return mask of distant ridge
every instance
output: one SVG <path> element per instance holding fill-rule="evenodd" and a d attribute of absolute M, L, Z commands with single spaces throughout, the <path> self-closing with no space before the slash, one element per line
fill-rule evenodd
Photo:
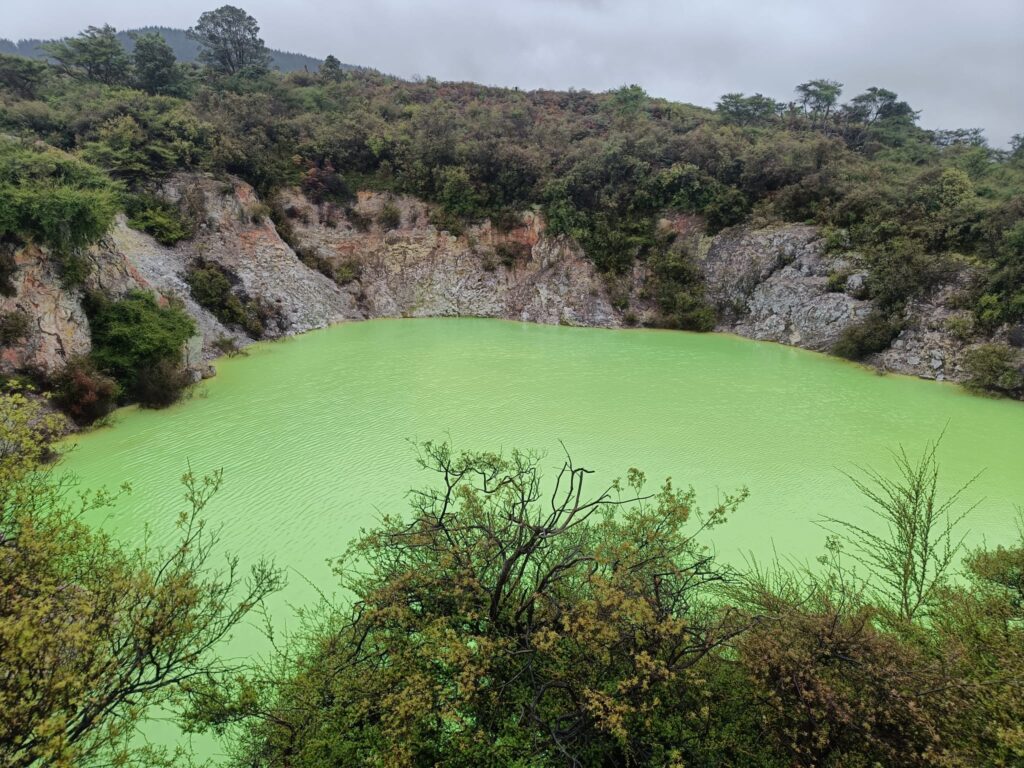
<path fill-rule="evenodd" d="M 117 36 L 127 50 L 132 51 L 135 42 L 129 37 L 129 33 L 159 33 L 173 49 L 178 60 L 182 62 L 198 62 L 199 44 L 187 37 L 186 30 L 166 27 L 148 26 L 132 30 L 118 31 Z M 318 71 L 321 60 L 302 54 L 270 49 L 272 62 L 270 66 L 283 72 L 301 71 L 305 69 Z M 16 42 L 6 39 L 0 38 L 0 53 L 19 55 L 31 58 L 43 59 L 47 57 L 41 46 L 50 40 L 32 39 L 20 40 Z M 352 66 L 343 64 L 342 69 L 356 69 Z"/>

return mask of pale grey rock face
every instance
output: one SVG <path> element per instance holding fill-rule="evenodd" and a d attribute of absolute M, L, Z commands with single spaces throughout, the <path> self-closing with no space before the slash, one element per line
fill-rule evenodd
<path fill-rule="evenodd" d="M 361 230 L 341 211 L 314 205 L 294 191 L 283 194 L 279 203 L 289 213 L 298 246 L 335 265 L 357 266 L 358 277 L 347 288 L 356 297 L 364 317 L 391 317 L 464 316 L 497 317 L 552 324 L 561 323 L 608 327 L 621 325 L 619 314 L 610 305 L 598 275 L 579 249 L 566 239 L 546 237 L 542 218 L 534 212 L 523 213 L 520 225 L 508 232 L 499 232 L 488 222 L 470 227 L 463 236 L 456 237 L 429 224 L 429 212 L 423 203 L 405 196 L 389 197 L 376 193 L 361 193 L 353 208 L 358 216 L 372 223 L 388 203 L 399 209 L 401 225 L 387 231 L 374 222 Z"/>
<path fill-rule="evenodd" d="M 829 349 L 846 328 L 864 318 L 870 310 L 869 303 L 845 293 L 829 292 L 828 276 L 846 269 L 846 262 L 841 258 L 824 254 L 817 228 L 803 225 L 791 225 L 757 230 L 741 227 L 723 233 L 714 238 L 701 261 L 709 297 L 718 309 L 721 329 L 752 338 L 794 345 L 821 351 Z"/>
<path fill-rule="evenodd" d="M 866 362 L 882 370 L 930 379 L 961 381 L 967 376 L 961 366 L 961 358 L 968 345 L 965 341 L 959 340 L 950 332 L 949 325 L 952 318 L 970 318 L 969 312 L 949 308 L 955 293 L 963 288 L 968 277 L 965 273 L 950 284 L 942 287 L 927 299 L 913 302 L 908 307 L 906 327 L 888 349 L 869 358 Z"/>

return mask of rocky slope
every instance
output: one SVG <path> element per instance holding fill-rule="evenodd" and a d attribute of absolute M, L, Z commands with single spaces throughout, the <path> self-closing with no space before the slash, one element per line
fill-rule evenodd
<path fill-rule="evenodd" d="M 297 191 L 284 191 L 274 203 L 286 218 L 276 228 L 267 207 L 246 183 L 186 173 L 169 180 L 163 192 L 172 202 L 186 197 L 199 217 L 196 237 L 167 248 L 119 220 L 105 239 L 88 253 L 94 267 L 87 286 L 116 297 L 134 289 L 152 290 L 165 299 L 179 298 L 196 320 L 200 335 L 190 346 L 192 367 L 216 354 L 215 342 L 227 336 L 242 346 L 251 340 L 237 328 L 228 328 L 193 301 L 183 275 L 197 257 L 225 268 L 237 283 L 233 290 L 271 306 L 275 320 L 267 329 L 266 336 L 290 335 L 341 321 L 380 317 L 475 316 L 605 327 L 649 320 L 655 311 L 645 291 L 646 274 L 641 264 L 614 292 L 572 241 L 546 235 L 541 215 L 527 211 L 516 228 L 501 232 L 489 222 L 471 227 L 457 237 L 430 224 L 430 207 L 413 198 L 361 192 L 349 212 L 332 205 L 314 205 Z M 797 224 L 758 229 L 739 227 L 709 238 L 693 217 L 676 216 L 661 223 L 689 242 L 704 275 L 707 294 L 719 317 L 718 330 L 816 350 L 828 350 L 844 330 L 870 313 L 871 303 L 861 297 L 864 275 L 853 270 L 851 255 L 827 253 L 817 228 Z M 5 372 L 29 369 L 56 371 L 69 356 L 89 350 L 88 322 L 81 304 L 81 292 L 62 289 L 47 253 L 31 246 L 15 253 L 14 296 L 0 298 L 0 313 L 22 312 L 28 319 L 28 333 L 3 349 L 0 365 Z M 932 378 L 958 380 L 965 378 L 959 362 L 966 344 L 949 333 L 950 299 L 957 286 L 948 286 L 913 308 L 908 326 L 891 347 L 870 361 L 880 368 Z"/>

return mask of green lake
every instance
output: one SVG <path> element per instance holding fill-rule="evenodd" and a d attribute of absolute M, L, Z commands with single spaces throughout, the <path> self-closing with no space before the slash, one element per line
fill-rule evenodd
<path fill-rule="evenodd" d="M 148 526 L 157 540 L 170 540 L 183 501 L 178 479 L 188 466 L 198 473 L 224 468 L 225 487 L 209 508 L 210 521 L 223 524 L 223 545 L 246 561 L 269 555 L 289 570 L 289 585 L 270 605 L 281 620 L 314 593 L 311 584 L 330 591 L 333 581 L 326 560 L 342 551 L 347 541 L 381 514 L 405 511 L 407 491 L 428 479 L 416 466 L 413 442 L 446 439 L 465 449 L 542 449 L 552 473 L 562 464 L 563 444 L 577 463 L 594 470 L 593 492 L 633 465 L 645 470 L 653 486 L 669 475 L 677 485 L 692 485 L 705 504 L 744 485 L 751 497 L 729 523 L 714 532 L 711 544 L 729 562 L 780 555 L 808 561 L 822 552 L 825 533 L 815 522 L 824 515 L 865 520 L 864 503 L 843 473 L 863 464 L 886 470 L 892 466 L 888 451 L 902 444 L 914 455 L 946 429 L 939 453 L 943 480 L 949 490 L 983 471 L 964 499 L 980 503 L 967 522 L 970 543 L 1002 544 L 1016 535 L 1014 506 L 1024 504 L 1024 404 L 974 397 L 951 385 L 886 375 L 818 354 L 724 335 L 553 327 L 480 319 L 402 319 L 346 324 L 250 349 L 248 355 L 217 361 L 218 373 L 189 400 L 165 411 L 121 410 L 113 426 L 80 436 L 64 464 L 89 488 L 131 482 L 134 492 L 96 523 L 127 541 L 139 541 Z M 244 630 L 231 649 L 247 653 L 254 633 Z"/>

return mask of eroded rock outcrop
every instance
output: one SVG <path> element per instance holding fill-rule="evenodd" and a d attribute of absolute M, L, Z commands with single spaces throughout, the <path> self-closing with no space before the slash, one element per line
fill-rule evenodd
<path fill-rule="evenodd" d="M 16 268 L 12 276 L 13 296 L 0 298 L 0 314 L 22 316 L 25 321 L 25 333 L 0 349 L 0 371 L 7 373 L 27 371 L 51 372 L 60 367 L 71 356 L 87 353 L 91 347 L 88 322 L 77 292 L 65 290 L 60 283 L 58 266 L 49 254 L 33 246 L 13 250 L 13 260 Z"/>
<path fill-rule="evenodd" d="M 817 228 L 803 225 L 789 225 L 760 229 L 736 228 L 711 239 L 702 249 L 701 262 L 709 297 L 715 306 L 720 319 L 719 328 L 755 339 L 773 341 L 821 351 L 831 348 L 845 329 L 864 318 L 870 310 L 870 303 L 842 291 L 833 291 L 828 277 L 849 270 L 849 261 L 841 256 L 826 254 Z M 855 280 L 850 287 L 855 290 Z"/>
<path fill-rule="evenodd" d="M 385 317 L 474 316 L 604 327 L 656 320 L 645 263 L 639 261 L 631 274 L 609 283 L 570 239 L 549 236 L 538 212 L 524 212 L 516 225 L 501 231 L 488 221 L 455 236 L 431 223 L 431 207 L 412 197 L 362 191 L 351 207 L 312 203 L 297 190 L 284 191 L 273 203 L 285 218 L 280 229 L 271 222 L 270 210 L 245 182 L 181 173 L 164 184 L 164 198 L 185 203 L 198 221 L 195 236 L 170 248 L 129 227 L 122 216 L 101 243 L 87 253 L 93 267 L 85 288 L 116 297 L 141 288 L 168 300 L 179 300 L 195 319 L 200 336 L 190 344 L 189 361 L 195 366 L 215 355 L 226 337 L 241 346 L 253 341 L 241 328 L 227 326 L 193 299 L 185 277 L 191 265 L 212 262 L 231 276 L 235 294 L 261 303 L 272 319 L 264 328 L 264 337 L 291 335 L 345 320 Z M 698 218 L 676 214 L 660 222 L 694 254 L 719 321 L 717 330 L 827 352 L 846 329 L 864 319 L 872 309 L 854 255 L 828 253 L 817 228 L 805 225 L 733 228 L 710 238 Z M 0 313 L 21 312 L 28 318 L 28 333 L 2 350 L 2 372 L 32 369 L 53 373 L 71 356 L 89 352 L 88 321 L 82 306 L 83 289 L 61 288 L 56 265 L 45 251 L 29 246 L 16 251 L 12 297 L 0 298 Z M 950 320 L 966 313 L 950 308 L 961 285 L 957 282 L 910 306 L 906 327 L 890 348 L 868 361 L 881 369 L 938 379 L 963 380 L 962 355 L 971 340 L 951 332 Z"/>
<path fill-rule="evenodd" d="M 315 206 L 295 191 L 282 195 L 279 203 L 289 216 L 296 246 L 340 269 L 349 269 L 354 277 L 347 287 L 365 317 L 477 316 L 506 318 L 534 322 L 610 327 L 621 324 L 621 318 L 609 302 L 600 277 L 579 249 L 567 239 L 546 237 L 542 217 L 530 211 L 522 215 L 520 225 L 501 233 L 489 222 L 470 227 L 459 238 L 430 224 L 428 206 L 412 198 L 361 192 L 350 216 L 332 206 Z M 397 227 L 378 225 L 385 204 L 398 213 Z"/>

